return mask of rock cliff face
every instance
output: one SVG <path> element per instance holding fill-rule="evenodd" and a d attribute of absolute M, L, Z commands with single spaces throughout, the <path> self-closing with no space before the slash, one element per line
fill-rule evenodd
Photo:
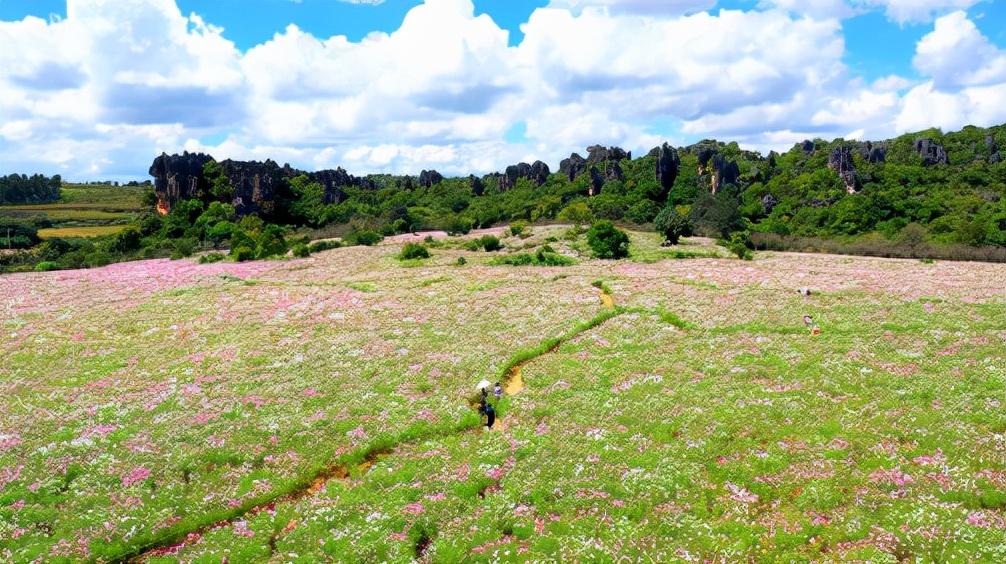
<path fill-rule="evenodd" d="M 180 200 L 197 197 L 205 193 L 207 188 L 203 176 L 203 168 L 206 163 L 212 160 L 211 156 L 200 153 L 190 153 L 186 152 L 181 155 L 168 155 L 163 153 L 154 160 L 149 170 L 149 174 L 155 178 L 154 188 L 158 201 L 157 208 L 159 213 L 166 214 L 170 211 L 171 205 Z"/>
<path fill-rule="evenodd" d="M 559 172 L 565 175 L 571 183 L 578 176 L 587 169 L 586 165 L 587 161 L 577 153 L 573 153 L 570 157 L 561 161 L 560 164 Z"/>
<path fill-rule="evenodd" d="M 571 182 L 587 171 L 590 175 L 590 185 L 587 193 L 592 196 L 600 194 L 605 181 L 624 181 L 624 173 L 619 162 L 627 159 L 631 160 L 631 153 L 617 147 L 607 147 L 600 145 L 587 147 L 588 157 L 586 158 L 574 152 L 570 157 L 561 161 L 559 171 Z"/>
<path fill-rule="evenodd" d="M 1000 162 L 1002 159 L 999 149 L 994 137 L 991 135 L 987 135 L 985 139 L 985 144 L 989 154 L 988 160 L 989 164 L 994 164 Z"/>
<path fill-rule="evenodd" d="M 434 185 L 440 184 L 444 179 L 442 175 L 435 170 L 422 170 L 419 179 L 419 185 L 428 188 Z"/>
<path fill-rule="evenodd" d="M 255 213 L 271 214 L 275 209 L 276 199 L 285 182 L 299 175 L 305 175 L 313 181 L 321 184 L 324 190 L 324 202 L 332 204 L 338 203 L 345 199 L 344 187 L 351 186 L 368 187 L 370 182 L 350 175 L 345 169 L 324 170 L 310 173 L 292 168 L 288 165 L 281 167 L 271 159 L 263 162 L 225 160 L 220 163 L 221 170 L 234 189 L 233 204 L 240 215 Z M 181 200 L 207 197 L 208 185 L 203 172 L 204 165 L 213 160 L 211 155 L 184 153 L 180 156 L 163 154 L 155 159 L 149 170 L 150 175 L 154 177 L 155 192 L 158 198 L 158 211 L 166 215 L 175 203 Z"/>
<path fill-rule="evenodd" d="M 471 191 L 475 196 L 482 196 L 485 190 L 485 186 L 484 181 L 473 175 L 469 175 L 469 184 Z"/>
<path fill-rule="evenodd" d="M 656 177 L 662 188 L 662 193 L 658 200 L 665 201 L 679 174 L 680 170 L 680 159 L 677 150 L 665 143 L 660 147 L 656 148 L 650 153 L 657 158 L 656 165 Z"/>
<path fill-rule="evenodd" d="M 944 147 L 938 144 L 934 140 L 927 138 L 921 138 L 916 140 L 915 145 L 915 150 L 923 160 L 923 166 L 945 165 L 949 163 L 949 159 Z"/>
<path fill-rule="evenodd" d="M 536 161 L 533 164 L 521 163 L 507 167 L 505 171 L 499 178 L 499 187 L 500 191 L 506 191 L 515 187 L 519 179 L 523 178 L 531 180 L 537 186 L 541 186 L 546 182 L 550 174 L 550 170 L 547 164 L 541 161 Z"/>
<path fill-rule="evenodd" d="M 874 164 L 886 162 L 887 147 L 883 145 L 875 145 L 871 142 L 866 142 L 866 144 L 862 146 L 861 155 L 867 162 Z"/>
<path fill-rule="evenodd" d="M 829 154 L 828 167 L 836 172 L 842 180 L 848 194 L 855 194 L 858 190 L 857 171 L 854 162 L 852 148 L 847 145 L 843 146 L 837 147 Z"/>

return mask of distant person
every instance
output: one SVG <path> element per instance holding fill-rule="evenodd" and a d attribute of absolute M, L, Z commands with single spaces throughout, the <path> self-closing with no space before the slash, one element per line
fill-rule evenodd
<path fill-rule="evenodd" d="M 812 335 L 820 335 L 821 331 L 820 327 L 815 323 L 810 315 L 805 315 L 804 320 L 805 326 L 810 330 Z"/>
<path fill-rule="evenodd" d="M 488 403 L 486 390 L 483 390 L 483 395 L 479 409 L 479 413 L 486 416 L 487 420 L 486 425 L 487 428 L 491 429 L 495 420 L 495 411 L 492 406 Z"/>
<path fill-rule="evenodd" d="M 497 401 L 497 402 L 500 400 L 503 393 L 503 389 L 500 382 L 496 382 L 494 389 L 494 394 Z"/>

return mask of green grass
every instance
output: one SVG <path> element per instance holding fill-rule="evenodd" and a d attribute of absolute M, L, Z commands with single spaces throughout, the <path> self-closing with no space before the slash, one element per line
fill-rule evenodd
<path fill-rule="evenodd" d="M 464 269 L 450 266 L 468 251 L 445 248 L 423 266 L 400 268 L 396 244 L 314 255 L 310 267 L 279 261 L 198 265 L 193 261 L 130 263 L 112 277 L 99 271 L 4 277 L 9 307 L 0 336 L 3 402 L 0 412 L 0 549 L 7 561 L 118 561 L 200 534 L 156 562 L 279 561 L 681 561 L 999 561 L 1003 551 L 1005 459 L 996 455 L 1006 383 L 1006 294 L 992 284 L 998 267 L 816 257 L 775 254 L 748 263 L 735 260 L 581 261 L 564 268 L 496 268 L 474 259 Z M 518 365 L 526 388 L 498 402 L 499 424 L 486 432 L 468 402 L 479 379 L 502 380 Z M 660 247 L 644 234 L 632 234 L 643 253 Z M 814 336 L 802 323 L 811 314 L 823 331 Z M 614 298 L 614 308 L 598 302 L 598 291 Z M 805 299 L 794 288 L 807 286 L 816 292 Z M 540 226 L 531 238 L 549 236 Z"/>
<path fill-rule="evenodd" d="M 58 238 L 91 238 L 112 235 L 124 230 L 127 226 L 123 225 L 114 225 L 110 226 L 69 227 L 40 229 L 38 232 L 39 237 L 43 239 Z"/>

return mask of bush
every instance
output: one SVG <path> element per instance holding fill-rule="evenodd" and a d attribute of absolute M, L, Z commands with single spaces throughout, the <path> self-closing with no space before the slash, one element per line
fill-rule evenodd
<path fill-rule="evenodd" d="M 461 256 L 463 257 L 459 257 L 455 264 L 458 266 L 462 266 L 466 265 L 468 261 L 467 261 L 465 257 Z"/>
<path fill-rule="evenodd" d="M 476 251 L 483 249 L 487 252 L 494 252 L 503 248 L 499 238 L 491 235 L 487 235 L 470 241 L 466 246 L 466 248 L 471 251 Z"/>
<path fill-rule="evenodd" d="M 207 264 L 221 262 L 226 258 L 224 254 L 217 252 L 213 252 L 207 254 L 200 257 L 198 262 L 201 264 Z"/>
<path fill-rule="evenodd" d="M 679 213 L 674 206 L 667 206 L 657 215 L 654 221 L 656 231 L 662 235 L 666 241 L 672 244 L 677 244 L 681 237 L 691 236 L 693 230 L 693 226 L 689 218 Z"/>
<path fill-rule="evenodd" d="M 490 235 L 486 235 L 481 238 L 481 245 L 483 249 L 487 252 L 494 252 L 502 249 L 502 245 L 500 241 L 497 237 Z"/>
<path fill-rule="evenodd" d="M 618 259 L 628 257 L 629 239 L 625 233 L 615 227 L 610 221 L 603 220 L 595 223 L 587 233 L 588 243 L 592 250 L 595 257 L 601 259 Z"/>
<path fill-rule="evenodd" d="M 510 224 L 509 229 L 511 235 L 520 237 L 524 233 L 528 226 L 527 221 L 515 221 Z"/>
<path fill-rule="evenodd" d="M 316 253 L 339 248 L 343 246 L 341 242 L 337 240 L 324 240 L 311 243 L 307 246 L 310 253 Z"/>
<path fill-rule="evenodd" d="M 43 261 L 36 264 L 34 268 L 34 272 L 44 272 L 56 270 L 60 270 L 60 266 L 58 263 L 51 261 Z"/>
<path fill-rule="evenodd" d="M 254 260 L 256 255 L 254 249 L 246 246 L 231 249 L 230 256 L 237 262 L 243 262 L 251 260 Z"/>
<path fill-rule="evenodd" d="M 367 246 L 372 246 L 382 241 L 384 237 L 381 234 L 371 230 L 365 230 L 351 233 L 347 239 L 353 244 Z"/>
<path fill-rule="evenodd" d="M 467 217 L 454 216 L 449 220 L 445 226 L 445 231 L 452 236 L 468 234 L 474 226 L 474 221 Z"/>
<path fill-rule="evenodd" d="M 186 238 L 175 240 L 172 244 L 171 260 L 177 260 L 191 256 L 194 252 L 197 241 L 193 239 Z"/>
<path fill-rule="evenodd" d="M 637 224 L 646 224 L 652 222 L 658 215 L 661 211 L 657 203 L 651 200 L 647 199 L 634 204 L 625 212 L 625 219 Z"/>
<path fill-rule="evenodd" d="M 535 254 L 524 253 L 502 257 L 493 261 L 492 264 L 497 265 L 522 266 L 554 266 L 558 267 L 575 265 L 576 261 L 571 258 L 555 253 L 539 251 Z"/>
<path fill-rule="evenodd" d="M 294 246 L 292 250 L 293 256 L 299 258 L 305 258 L 309 257 L 311 253 L 308 246 L 305 244 L 301 243 Z"/>
<path fill-rule="evenodd" d="M 730 239 L 725 244 L 726 248 L 740 259 L 745 260 L 753 260 L 753 251 L 752 253 L 753 244 L 748 231 L 739 231 L 732 234 Z"/>
<path fill-rule="evenodd" d="M 399 259 L 404 260 L 408 260 L 425 259 L 430 257 L 430 254 L 428 250 L 424 245 L 415 243 L 407 243 L 403 248 L 401 252 L 398 256 Z"/>
<path fill-rule="evenodd" d="M 286 254 L 288 247 L 283 235 L 283 228 L 277 225 L 269 224 L 262 231 L 257 240 L 256 257 L 262 259 L 274 256 L 280 256 Z"/>

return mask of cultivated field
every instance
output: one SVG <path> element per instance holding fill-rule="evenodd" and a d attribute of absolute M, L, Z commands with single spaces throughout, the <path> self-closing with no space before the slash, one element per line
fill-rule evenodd
<path fill-rule="evenodd" d="M 24 220 L 41 219 L 49 221 L 53 228 L 39 229 L 39 237 L 44 238 L 89 238 L 117 233 L 133 222 L 137 214 L 145 209 L 142 202 L 145 187 L 136 187 L 100 185 L 65 185 L 61 191 L 62 197 L 59 202 L 50 204 L 16 205 L 0 206 L 0 218 L 10 218 Z"/>
<path fill-rule="evenodd" d="M 0 282 L 0 560 L 299 561 L 613 560 L 696 561 L 1003 561 L 1006 557 L 1006 285 L 1006 266 L 767 253 L 750 262 L 721 258 L 664 259 L 718 253 L 702 242 L 661 250 L 653 234 L 633 234 L 635 261 L 587 261 L 564 268 L 489 266 L 490 256 L 448 241 L 420 263 L 397 261 L 401 242 L 328 251 L 302 260 L 197 265 L 192 261 L 128 262 L 94 270 L 11 275 Z M 478 380 L 508 378 L 511 395 L 502 398 L 496 428 L 484 432 L 470 402 Z M 558 251 L 574 255 L 584 244 L 562 240 L 563 228 L 537 228 L 532 239 L 505 238 L 510 247 L 534 247 L 550 234 Z M 811 315 L 822 331 L 814 336 L 802 316 Z"/>

